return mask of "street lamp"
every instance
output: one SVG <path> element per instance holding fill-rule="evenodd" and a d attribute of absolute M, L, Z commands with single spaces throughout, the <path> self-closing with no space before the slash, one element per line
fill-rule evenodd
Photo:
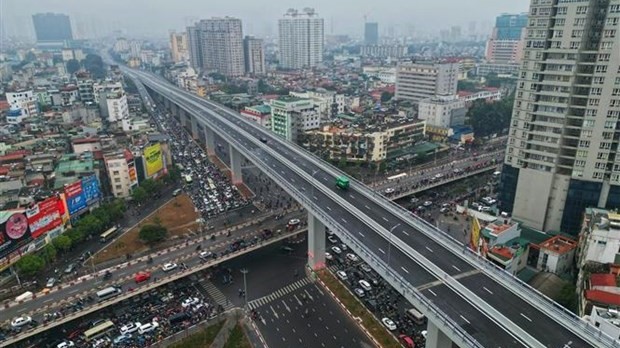
<path fill-rule="evenodd" d="M 399 223 L 395 225 L 389 230 L 388 243 L 387 264 L 388 269 L 389 267 L 390 259 L 391 247 L 392 241 L 391 243 L 392 235 L 394 230 L 402 224 L 400 223 Z"/>
<path fill-rule="evenodd" d="M 247 311 L 248 306 L 247 299 L 247 285 L 246 276 L 249 271 L 245 268 L 241 269 L 240 268 L 240 272 L 243 274 L 244 286 L 244 300 L 245 304 L 244 306 Z"/>

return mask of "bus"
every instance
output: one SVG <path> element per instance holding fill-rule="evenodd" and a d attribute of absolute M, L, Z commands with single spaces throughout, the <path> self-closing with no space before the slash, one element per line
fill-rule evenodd
<path fill-rule="evenodd" d="M 209 188 L 212 190 L 215 190 L 216 188 L 215 184 L 214 184 L 212 179 L 210 178 L 207 179 L 207 180 Z"/>
<path fill-rule="evenodd" d="M 112 227 L 100 235 L 100 241 L 101 243 L 105 243 L 109 240 L 115 235 L 118 230 L 118 228 L 116 227 Z"/>
<path fill-rule="evenodd" d="M 186 175 L 185 178 L 185 182 L 188 184 L 192 183 L 192 179 L 191 175 Z"/>
<path fill-rule="evenodd" d="M 336 186 L 341 189 L 343 190 L 347 190 L 349 186 L 349 179 L 345 176 L 340 176 L 336 178 Z"/>
<path fill-rule="evenodd" d="M 111 287 L 106 288 L 99 291 L 96 294 L 100 302 L 101 301 L 102 301 L 116 296 L 122 293 L 122 290 L 120 288 L 111 286 Z"/>
<path fill-rule="evenodd" d="M 391 176 L 386 179 L 389 181 L 391 181 L 406 177 L 409 174 L 405 173 L 400 173 L 402 174 L 396 174 L 398 175 Z"/>
<path fill-rule="evenodd" d="M 416 324 L 419 325 L 423 325 L 425 322 L 425 316 L 415 308 L 412 308 L 408 310 L 407 309 L 406 313 L 409 318 Z"/>
<path fill-rule="evenodd" d="M 106 321 L 92 328 L 85 331 L 84 333 L 84 337 L 86 341 L 90 341 L 94 340 L 103 336 L 114 329 L 115 326 L 113 322 L 109 320 L 106 320 Z"/>

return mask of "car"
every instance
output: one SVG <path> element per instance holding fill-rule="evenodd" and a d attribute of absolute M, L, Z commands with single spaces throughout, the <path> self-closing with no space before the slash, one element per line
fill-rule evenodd
<path fill-rule="evenodd" d="M 32 322 L 32 318 L 29 316 L 22 316 L 16 318 L 11 321 L 11 326 L 15 328 L 18 328 L 28 324 Z"/>
<path fill-rule="evenodd" d="M 415 348 L 415 344 L 412 338 L 404 334 L 400 334 L 399 337 L 404 345 L 409 348 Z"/>
<path fill-rule="evenodd" d="M 397 327 L 395 323 L 390 319 L 386 317 L 385 317 L 381 319 L 382 323 L 389 329 L 387 330 L 393 331 L 397 329 Z"/>
<path fill-rule="evenodd" d="M 138 330 L 138 329 L 142 324 L 139 322 L 132 322 L 122 326 L 120 329 L 120 333 L 123 334 L 127 334 L 132 333 Z"/>
<path fill-rule="evenodd" d="M 264 143 L 267 143 L 268 142 L 267 138 L 263 137 L 260 137 L 260 141 Z"/>
<path fill-rule="evenodd" d="M 420 200 L 418 198 L 414 197 L 413 196 L 410 200 L 410 203 L 416 203 Z"/>
<path fill-rule="evenodd" d="M 144 324 L 139 327 L 138 329 L 138 333 L 141 335 L 151 332 L 155 330 L 159 327 L 159 325 L 156 321 L 152 321 L 154 322 Z"/>
<path fill-rule="evenodd" d="M 339 248 L 340 247 L 334 246 L 330 249 L 336 254 L 341 254 L 342 252 L 343 251 Z"/>
<path fill-rule="evenodd" d="M 334 244 L 339 242 L 337 238 L 335 236 L 329 235 L 327 239 L 332 243 L 334 243 Z"/>
<path fill-rule="evenodd" d="M 370 291 L 372 289 L 370 284 L 365 280 L 361 279 L 363 280 L 359 280 L 359 282 L 358 282 L 362 289 L 364 289 L 366 291 Z"/>
<path fill-rule="evenodd" d="M 440 209 L 440 213 L 445 213 L 449 211 L 449 208 L 445 207 L 443 207 Z"/>
<path fill-rule="evenodd" d="M 183 191 L 180 189 L 175 189 L 172 193 L 173 196 L 177 196 Z"/>
<path fill-rule="evenodd" d="M 340 248 L 345 251 L 349 249 L 348 248 L 346 244 L 342 244 L 341 243 Z"/>
<path fill-rule="evenodd" d="M 340 270 L 336 272 L 337 275 L 341 280 L 345 280 L 349 278 L 348 277 L 345 271 L 342 271 Z"/>
<path fill-rule="evenodd" d="M 439 173 L 434 176 L 435 179 L 439 179 L 443 177 L 443 174 Z"/>
<path fill-rule="evenodd" d="M 57 280 L 56 278 L 52 277 L 48 279 L 46 285 L 47 288 L 51 288 L 56 284 Z"/>
<path fill-rule="evenodd" d="M 387 194 L 390 194 L 395 192 L 394 188 L 387 188 L 383 191 Z"/>
<path fill-rule="evenodd" d="M 65 268 L 64 272 L 65 274 L 69 274 L 73 273 L 76 269 L 76 265 L 75 263 L 71 263 Z"/>
<path fill-rule="evenodd" d="M 199 258 L 205 260 L 212 257 L 213 255 L 213 253 L 209 251 L 203 251 L 199 253 Z"/>
<path fill-rule="evenodd" d="M 429 207 L 434 203 L 431 201 L 425 201 L 423 204 L 424 207 Z"/>
<path fill-rule="evenodd" d="M 299 225 L 300 221 L 299 219 L 295 218 L 294 219 L 290 219 L 288 222 L 288 226 L 295 226 Z"/>
<path fill-rule="evenodd" d="M 365 296 L 365 294 L 364 290 L 363 290 L 359 288 L 355 288 L 354 291 L 355 294 L 359 297 L 360 297 L 360 298 Z"/>
<path fill-rule="evenodd" d="M 118 344 L 123 343 L 129 341 L 132 337 L 132 335 L 130 334 L 122 334 L 114 338 L 113 342 L 114 344 Z"/>
<path fill-rule="evenodd" d="M 352 253 L 348 253 L 346 256 L 350 261 L 355 262 L 359 261 L 359 257 L 356 255 Z"/>
<path fill-rule="evenodd" d="M 473 202 L 471 205 L 472 208 L 477 209 L 482 205 L 477 202 Z"/>
<path fill-rule="evenodd" d="M 487 206 L 481 206 L 480 208 L 479 206 L 479 211 L 486 212 L 491 212 L 492 210 L 492 208 Z"/>
<path fill-rule="evenodd" d="M 422 332 L 421 330 L 421 334 L 426 340 L 427 336 L 427 330 L 423 330 Z"/>
<path fill-rule="evenodd" d="M 63 348 L 74 347 L 75 345 L 74 341 L 66 340 L 62 342 L 56 345 L 58 346 L 55 347 L 59 348 Z"/>
<path fill-rule="evenodd" d="M 138 283 L 140 283 L 149 280 L 151 276 L 151 273 L 145 271 L 141 271 L 137 273 L 136 274 L 134 277 L 135 282 Z"/>
<path fill-rule="evenodd" d="M 325 259 L 329 260 L 333 260 L 333 256 L 328 252 L 325 252 Z"/>
<path fill-rule="evenodd" d="M 195 297 L 189 297 L 191 298 L 187 298 L 181 302 L 183 303 L 181 304 L 183 308 L 189 307 L 193 305 L 196 305 L 201 302 L 200 299 L 199 299 Z"/>
<path fill-rule="evenodd" d="M 360 266 L 360 267 L 364 272 L 368 273 L 372 272 L 372 268 L 367 264 L 366 263 L 362 263 Z"/>
<path fill-rule="evenodd" d="M 163 265 L 162 268 L 163 271 L 166 272 L 173 270 L 179 266 L 175 263 L 167 263 Z"/>

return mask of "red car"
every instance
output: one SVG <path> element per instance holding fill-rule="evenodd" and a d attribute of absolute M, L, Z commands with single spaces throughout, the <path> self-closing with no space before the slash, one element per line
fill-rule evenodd
<path fill-rule="evenodd" d="M 402 334 L 398 336 L 402 341 L 405 346 L 409 348 L 415 348 L 415 343 L 409 336 Z"/>
<path fill-rule="evenodd" d="M 151 275 L 149 272 L 139 272 L 135 275 L 135 279 L 134 277 L 136 283 L 140 283 L 146 281 L 150 279 Z"/>

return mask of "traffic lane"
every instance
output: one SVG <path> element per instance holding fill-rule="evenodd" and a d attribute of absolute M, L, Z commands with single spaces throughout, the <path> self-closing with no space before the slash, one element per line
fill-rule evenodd
<path fill-rule="evenodd" d="M 165 273 L 160 269 L 162 265 L 167 262 L 192 253 L 196 255 L 201 251 L 196 251 L 196 244 L 188 245 L 183 244 L 180 248 L 161 255 L 152 255 L 153 263 L 148 265 L 146 260 L 128 265 L 121 270 L 112 272 L 112 278 L 104 282 L 101 276 L 84 282 L 76 282 L 73 286 L 65 287 L 17 306 L 13 306 L 5 309 L 0 309 L 0 313 L 7 317 L 12 317 L 17 316 L 25 312 L 29 312 L 64 300 L 71 296 L 75 296 L 95 288 L 102 288 L 104 284 L 135 285 L 132 278 L 119 283 L 115 281 L 115 278 L 132 275 L 138 272 L 147 270 L 151 272 L 153 277 L 160 276 Z M 203 251 L 216 245 L 219 247 L 214 251 L 220 252 L 226 249 L 230 243 L 243 235 L 255 236 L 259 234 L 263 228 L 268 228 L 283 227 L 282 223 L 287 220 L 281 220 L 277 223 L 273 221 L 260 227 L 256 226 L 249 226 L 233 233 L 231 233 L 231 237 L 221 236 L 212 241 L 208 240 L 201 242 Z M 185 262 L 192 265 L 201 262 L 197 256 Z M 286 217 L 298 216 L 298 214 L 290 214 Z"/>
<path fill-rule="evenodd" d="M 292 292 L 270 303 L 263 305 L 256 310 L 261 318 L 256 321 L 258 327 L 269 345 L 274 347 L 283 346 L 318 347 L 373 347 L 365 335 L 356 324 L 326 292 L 315 284 L 311 283 Z M 305 295 L 307 300 L 302 300 Z"/>
<path fill-rule="evenodd" d="M 440 303 L 440 307 L 444 313 L 455 321 L 466 332 L 485 347 L 500 347 L 504 348 L 513 347 L 527 347 L 509 334 L 501 327 L 482 313 L 475 307 L 463 300 L 459 301 L 453 300 L 461 297 L 443 284 L 421 291 L 431 302 Z M 556 348 L 562 346 L 552 346 Z"/>
<path fill-rule="evenodd" d="M 513 322 L 521 327 L 532 336 L 538 338 L 546 347 L 563 347 L 567 346 L 576 347 L 589 347 L 589 345 L 575 345 L 575 342 L 583 342 L 581 338 L 561 325 L 547 325 L 547 322 L 553 320 L 544 315 L 541 315 L 541 312 L 508 289 L 487 287 L 495 283 L 486 274 L 479 273 L 474 275 L 462 278 L 457 280 L 479 296 L 484 297 L 485 301 L 501 312 L 519 313 L 519 316 L 512 318 Z"/>

